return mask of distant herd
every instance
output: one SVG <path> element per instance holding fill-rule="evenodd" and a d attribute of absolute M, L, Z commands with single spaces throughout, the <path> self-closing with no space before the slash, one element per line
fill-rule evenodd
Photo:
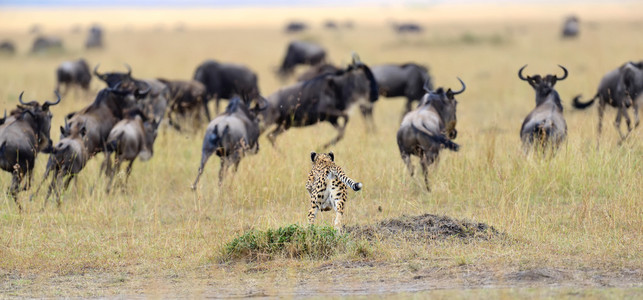
<path fill-rule="evenodd" d="M 113 178 L 123 162 L 128 162 L 126 173 L 128 178 L 135 159 L 147 160 L 153 155 L 154 143 L 159 128 L 167 114 L 167 124 L 177 130 L 183 130 L 186 121 L 199 125 L 206 119 L 210 122 L 203 137 L 202 156 L 192 189 L 196 189 L 208 158 L 213 154 L 220 156 L 219 184 L 225 179 L 226 170 L 230 167 L 236 170 L 242 157 L 259 152 L 259 138 L 266 130 L 268 139 L 275 148 L 277 137 L 291 127 L 304 127 L 327 121 L 337 130 L 337 136 L 322 145 L 327 148 L 339 142 L 344 137 L 351 107 L 358 105 L 369 130 L 374 131 L 373 106 L 379 97 L 406 97 L 406 103 L 397 137 L 400 154 L 410 173 L 414 174 L 410 156 L 418 156 L 426 188 L 430 191 L 427 168 L 437 159 L 442 148 L 458 152 L 456 123 L 457 96 L 466 90 L 465 82 L 458 78 L 462 87 L 457 90 L 442 87 L 434 88 L 428 67 L 415 63 L 368 66 L 353 52 L 351 63 L 344 67 L 336 66 L 327 62 L 325 48 L 311 42 L 291 41 L 277 74 L 285 81 L 292 76 L 297 65 L 310 65 L 309 70 L 298 77 L 298 81 L 265 97 L 260 93 L 257 74 L 246 66 L 209 60 L 197 66 L 192 80 L 139 79 L 132 76 L 132 69 L 126 65 L 127 72 L 101 73 L 97 64 L 90 73 L 89 65 L 84 59 L 62 62 L 56 70 L 55 102 L 23 102 L 23 92 L 18 98 L 19 104 L 0 120 L 0 167 L 13 175 L 9 193 L 21 210 L 18 191 L 30 189 L 35 158 L 39 152 L 49 154 L 46 171 L 36 193 L 51 174 L 46 200 L 53 194 L 60 206 L 61 193 L 82 170 L 89 160 L 101 151 L 106 155 L 100 169 L 107 177 L 107 192 L 111 191 Z M 568 78 L 568 70 L 560 65 L 563 75 L 525 75 L 526 64 L 516 72 L 519 79 L 527 82 L 535 91 L 535 107 L 526 117 L 520 129 L 520 136 L 524 151 L 554 152 L 566 138 L 567 129 L 560 97 L 555 89 L 556 83 Z M 643 90 L 643 61 L 625 63 L 604 76 L 594 97 L 588 102 L 582 102 L 579 96 L 573 99 L 573 106 L 580 109 L 588 107 L 598 98 L 599 135 L 606 103 L 618 109 L 616 124 L 622 142 L 639 123 L 637 100 Z M 58 104 L 71 88 L 77 87 L 89 93 L 89 84 L 93 76 L 107 84 L 97 94 L 94 101 L 83 109 L 65 115 L 59 142 L 55 143 L 50 139 L 51 114 L 49 107 Z M 102 30 L 96 26 L 91 30 L 86 47 L 102 46 Z M 219 99 L 229 99 L 227 107 L 220 113 Z M 213 99 L 216 117 L 212 118 L 207 105 Z M 622 117 L 626 121 L 628 133 L 621 133 L 620 124 Z M 634 125 L 627 111 L 631 106 L 634 110 Z M 571 30 L 565 24 L 564 35 Z"/>

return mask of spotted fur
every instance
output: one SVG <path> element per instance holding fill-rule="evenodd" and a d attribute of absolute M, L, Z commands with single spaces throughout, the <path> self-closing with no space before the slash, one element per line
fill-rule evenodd
<path fill-rule="evenodd" d="M 358 191 L 362 189 L 362 183 L 354 181 L 345 174 L 341 167 L 337 166 L 334 161 L 334 155 L 332 152 L 328 153 L 319 153 L 311 152 L 312 168 L 308 176 L 306 187 L 310 195 L 311 207 L 308 213 L 308 220 L 310 224 L 314 223 L 316 215 L 319 210 L 326 211 L 333 209 L 337 212 L 334 225 L 337 230 L 341 230 L 341 218 L 343 215 L 345 203 L 347 199 L 347 186 L 350 186 L 354 191 Z"/>

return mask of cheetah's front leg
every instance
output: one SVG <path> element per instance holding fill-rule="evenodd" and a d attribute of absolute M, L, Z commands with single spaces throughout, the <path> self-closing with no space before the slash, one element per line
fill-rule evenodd
<path fill-rule="evenodd" d="M 343 216 L 345 202 L 346 196 L 346 190 L 345 186 L 342 186 L 333 190 L 332 193 L 333 197 L 332 201 L 334 201 L 334 206 L 336 213 L 336 215 L 334 223 L 334 227 L 337 231 L 341 233 L 342 229 L 341 220 Z M 337 181 L 336 185 L 340 185 L 341 183 Z"/>
<path fill-rule="evenodd" d="M 313 224 L 315 220 L 317 214 L 319 210 L 319 206 L 314 195 L 311 194 L 310 197 L 311 205 L 311 209 L 309 210 L 307 218 L 308 218 L 308 222 L 309 224 Z"/>

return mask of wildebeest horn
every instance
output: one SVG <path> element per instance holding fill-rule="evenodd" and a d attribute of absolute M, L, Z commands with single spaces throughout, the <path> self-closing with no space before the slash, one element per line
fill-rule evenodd
<path fill-rule="evenodd" d="M 465 91 L 466 87 L 465 83 L 458 77 L 457 78 L 460 82 L 462 86 L 462 89 L 458 91 L 453 92 L 452 90 L 452 93 L 453 95 L 457 95 Z"/>
<path fill-rule="evenodd" d="M 38 105 L 38 102 L 37 101 L 33 101 L 26 103 L 22 101 L 22 97 L 24 93 L 24 92 L 23 90 L 19 96 L 19 103 L 23 105 Z"/>
<path fill-rule="evenodd" d="M 130 66 L 126 63 L 124 64 L 125 66 L 128 71 L 127 76 L 130 77 L 131 77 L 132 70 Z"/>
<path fill-rule="evenodd" d="M 143 96 L 147 94 L 151 89 L 151 87 L 147 82 L 143 81 L 137 81 L 137 83 L 140 83 L 146 85 L 147 87 L 148 88 L 143 91 L 137 90 L 137 94 L 141 96 Z"/>
<path fill-rule="evenodd" d="M 566 68 L 560 65 L 558 65 L 562 70 L 563 68 L 564 73 L 563 77 L 559 78 L 560 77 L 555 76 L 558 81 L 563 80 L 568 76 L 568 72 Z"/>
<path fill-rule="evenodd" d="M 356 52 L 352 52 L 352 62 L 354 65 L 359 64 L 361 64 L 361 61 L 358 54 Z"/>
<path fill-rule="evenodd" d="M 429 93 L 431 91 L 430 86 L 430 80 L 428 79 L 426 79 L 423 88 L 426 93 Z"/>
<path fill-rule="evenodd" d="M 100 64 L 97 64 L 94 69 L 93 71 L 94 75 L 101 79 L 104 78 L 104 74 L 102 74 L 98 73 L 98 69 Z"/>
<path fill-rule="evenodd" d="M 526 79 L 522 74 L 522 72 L 527 66 L 527 64 L 525 65 L 519 69 L 518 75 L 521 80 L 528 81 L 528 79 L 529 75 Z"/>
<path fill-rule="evenodd" d="M 53 102 L 45 101 L 45 102 L 42 107 L 44 109 L 42 110 L 47 110 L 49 107 L 50 106 L 56 105 L 60 103 L 61 99 L 61 97 L 58 91 L 56 89 L 55 93 L 57 97 L 57 101 L 52 103 Z"/>

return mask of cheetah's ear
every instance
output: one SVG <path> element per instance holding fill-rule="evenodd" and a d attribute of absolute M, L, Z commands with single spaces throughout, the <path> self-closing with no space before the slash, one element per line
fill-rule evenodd
<path fill-rule="evenodd" d="M 333 160 L 334 162 L 334 153 L 332 151 L 327 154 L 330 156 L 332 162 Z"/>
<path fill-rule="evenodd" d="M 312 151 L 311 152 L 311 161 L 314 162 L 315 160 L 316 154 L 317 156 L 316 152 Z"/>

